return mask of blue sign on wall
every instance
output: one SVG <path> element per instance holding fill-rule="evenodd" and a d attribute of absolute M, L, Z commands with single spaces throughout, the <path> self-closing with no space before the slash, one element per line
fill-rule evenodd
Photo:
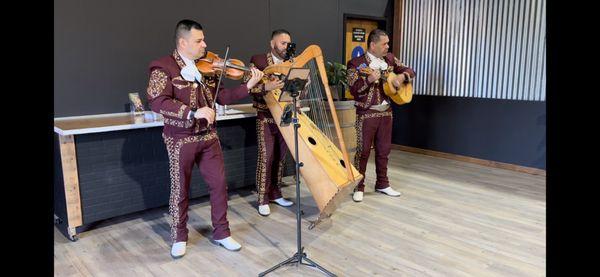
<path fill-rule="evenodd" d="M 358 57 L 364 54 L 365 51 L 364 50 L 361 46 L 356 46 L 352 51 L 352 58 Z"/>

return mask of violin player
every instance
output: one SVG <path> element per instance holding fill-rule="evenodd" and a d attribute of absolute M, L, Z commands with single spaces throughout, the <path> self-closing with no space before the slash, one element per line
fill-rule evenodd
<path fill-rule="evenodd" d="M 214 101 L 223 106 L 248 96 L 250 91 L 260 82 L 264 74 L 256 68 L 251 69 L 248 80 L 243 84 L 227 89 L 220 85 L 218 95 L 216 89 L 219 79 L 217 75 L 203 76 L 196 66 L 196 62 L 205 55 L 207 46 L 202 26 L 193 20 L 183 20 L 177 23 L 175 30 L 176 49 L 169 55 L 152 61 L 149 66 L 149 81 L 147 89 L 147 97 L 152 110 L 164 116 L 163 138 L 169 155 L 171 185 L 169 205 L 169 212 L 172 218 L 170 223 L 172 243 L 171 254 L 172 258 L 179 258 L 185 255 L 188 237 L 187 220 L 188 201 L 192 168 L 197 165 L 202 176 L 209 188 L 211 211 L 211 218 L 213 229 L 212 238 L 214 243 L 222 246 L 228 250 L 237 251 L 242 246 L 232 238 L 227 217 L 228 200 L 223 155 L 214 123 L 215 119 Z"/>

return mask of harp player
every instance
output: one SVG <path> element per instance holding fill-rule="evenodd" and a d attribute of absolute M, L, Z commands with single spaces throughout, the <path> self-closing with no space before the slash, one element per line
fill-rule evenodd
<path fill-rule="evenodd" d="M 272 90 L 280 89 L 284 86 L 284 82 L 278 79 L 271 79 L 273 80 L 258 85 L 250 90 L 253 100 L 253 106 L 257 111 L 256 127 L 257 135 L 258 153 L 256 175 L 256 180 L 258 199 L 258 213 L 263 216 L 268 216 L 270 213 L 269 203 L 273 202 L 281 206 L 288 207 L 294 203 L 283 198 L 280 188 L 281 181 L 288 149 L 285 141 L 279 130 L 277 125 L 263 97 L 267 93 Z M 279 29 L 272 32 L 270 44 L 270 50 L 265 54 L 258 54 L 251 57 L 249 66 L 264 70 L 267 66 L 281 63 L 285 60 L 287 47 L 291 42 L 291 36 L 289 32 L 283 29 Z"/>

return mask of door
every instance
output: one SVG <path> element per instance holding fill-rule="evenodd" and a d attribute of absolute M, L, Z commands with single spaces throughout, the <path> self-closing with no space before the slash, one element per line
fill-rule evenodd
<path fill-rule="evenodd" d="M 344 64 L 347 64 L 348 61 L 365 53 L 367 49 L 367 42 L 368 34 L 373 30 L 377 28 L 382 28 L 380 20 L 364 19 L 346 18 L 345 23 L 345 41 Z M 348 89 L 344 93 L 346 99 L 353 99 Z"/>

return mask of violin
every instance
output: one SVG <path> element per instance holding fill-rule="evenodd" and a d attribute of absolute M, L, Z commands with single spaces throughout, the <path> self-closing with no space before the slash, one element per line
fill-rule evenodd
<path fill-rule="evenodd" d="M 196 62 L 196 66 L 203 76 L 211 76 L 220 75 L 224 69 L 224 77 L 234 80 L 239 80 L 243 78 L 248 72 L 252 72 L 250 68 L 246 67 L 242 61 L 237 59 L 228 59 L 226 65 L 224 64 L 224 60 L 220 58 L 216 53 L 208 51 L 204 58 L 202 58 Z"/>

